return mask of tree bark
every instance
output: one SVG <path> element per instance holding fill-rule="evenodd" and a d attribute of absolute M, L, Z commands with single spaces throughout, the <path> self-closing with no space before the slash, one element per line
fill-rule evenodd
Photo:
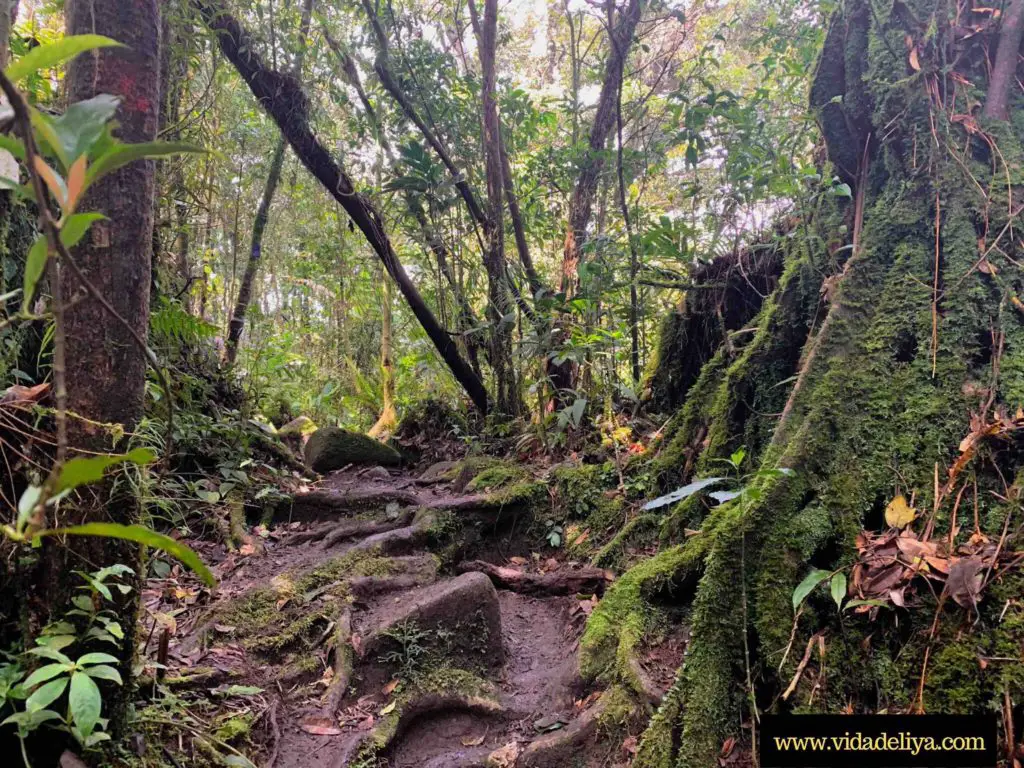
<path fill-rule="evenodd" d="M 504 254 L 503 194 L 504 189 L 500 126 L 497 106 L 495 61 L 497 37 L 497 0 L 485 0 L 482 24 L 478 18 L 474 0 L 469 0 L 469 7 L 478 36 L 482 76 L 482 108 L 486 181 L 489 205 L 485 233 L 487 239 L 484 263 L 488 278 L 488 303 L 487 314 L 491 324 L 490 362 L 494 378 L 497 406 L 502 414 L 514 417 L 522 413 L 523 408 L 512 352 L 512 330 L 514 326 L 510 319 L 513 310 L 508 270 Z"/>
<path fill-rule="evenodd" d="M 238 347 L 243 331 L 248 307 L 252 299 L 253 287 L 262 257 L 262 243 L 269 217 L 270 210 L 280 179 L 286 151 L 286 140 L 282 134 L 276 144 L 262 196 L 257 210 L 250 241 L 250 252 L 231 319 L 226 344 L 226 358 L 229 366 L 235 363 Z M 299 48 L 294 59 L 293 74 L 296 79 L 301 78 L 303 63 L 307 46 L 313 8 L 313 0 L 304 0 L 299 31 Z"/>
<path fill-rule="evenodd" d="M 439 324 L 405 271 L 387 236 L 382 216 L 366 197 L 357 192 L 351 179 L 311 131 L 308 121 L 308 101 L 296 79 L 267 68 L 255 52 L 254 43 L 235 19 L 218 6 L 204 0 L 191 0 L 214 33 L 222 51 L 239 73 L 261 105 L 276 122 L 300 160 L 339 203 L 366 238 L 399 288 L 417 319 L 458 382 L 462 385 L 478 410 L 486 413 L 488 406 L 487 393 L 481 381 L 461 357 L 452 338 Z"/>
<path fill-rule="evenodd" d="M 393 432 L 397 424 L 397 413 L 395 405 L 395 370 L 393 358 L 392 329 L 392 294 L 390 281 L 383 279 L 381 283 L 381 328 L 380 361 L 382 404 L 380 416 L 368 432 L 370 436 L 380 438 Z"/>
<path fill-rule="evenodd" d="M 983 114 L 987 118 L 1004 121 L 1009 119 L 1008 105 L 1011 91 L 1016 83 L 1016 73 L 1020 48 L 1024 31 L 1024 0 L 1010 0 L 1009 8 L 1005 10 L 1001 25 L 995 63 L 990 77 Z"/>
<path fill-rule="evenodd" d="M 73 451 L 108 452 L 119 448 L 99 423 L 117 423 L 130 433 L 143 415 L 146 358 L 128 330 L 110 317 L 97 301 L 86 294 L 68 269 L 60 277 L 64 305 L 67 401 L 68 410 L 81 417 L 68 420 L 68 443 Z M 66 7 L 67 34 L 97 33 L 124 43 L 124 47 L 100 49 L 77 57 L 67 67 L 68 100 L 71 104 L 103 93 L 120 96 L 115 135 L 126 143 L 152 141 L 156 136 L 160 98 L 160 14 L 157 0 L 140 0 L 127 5 L 117 0 L 71 0 Z M 137 161 L 104 178 L 87 191 L 79 210 L 103 212 L 107 220 L 96 223 L 74 253 L 76 263 L 116 310 L 144 338 L 148 327 L 153 226 L 154 162 Z M 73 570 L 90 571 L 119 562 L 140 569 L 140 546 L 114 539 L 75 537 L 64 542 L 45 541 L 36 606 L 39 619 L 61 615 L 74 585 Z M 61 506 L 59 524 L 107 521 L 128 524 L 138 521 L 139 504 L 127 485 L 102 484 L 91 489 L 77 504 Z M 130 682 L 139 592 L 135 589 L 116 599 L 125 636 L 118 653 L 123 678 Z M 123 729 L 130 687 L 110 688 L 104 696 L 104 715 L 111 719 L 111 729 L 116 736 Z"/>

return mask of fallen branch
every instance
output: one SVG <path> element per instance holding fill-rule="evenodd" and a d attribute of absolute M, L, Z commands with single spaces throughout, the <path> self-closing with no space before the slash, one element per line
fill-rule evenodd
<path fill-rule="evenodd" d="M 580 568 L 566 568 L 543 574 L 530 573 L 481 561 L 467 561 L 459 564 L 457 568 L 458 573 L 481 572 L 488 576 L 496 587 L 527 595 L 544 596 L 583 594 L 602 594 L 609 579 L 608 571 L 588 566 Z"/>

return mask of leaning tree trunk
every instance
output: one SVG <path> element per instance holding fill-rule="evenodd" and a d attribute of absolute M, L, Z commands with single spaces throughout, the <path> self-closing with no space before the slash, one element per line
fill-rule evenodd
<path fill-rule="evenodd" d="M 1024 638 L 1024 573 L 999 551 L 1019 551 L 1017 513 L 1024 471 L 1019 435 L 1024 426 L 1024 304 L 1019 296 L 1021 243 L 1010 235 L 1021 223 L 1020 123 L 978 122 L 970 115 L 989 74 L 984 52 L 996 49 L 992 31 L 964 39 L 954 0 L 913 0 L 883 14 L 867 0 L 848 0 L 830 25 L 811 93 L 833 169 L 854 184 L 853 199 L 834 212 L 804 213 L 785 241 L 783 275 L 753 322 L 754 334 L 683 335 L 703 365 L 662 390 L 680 403 L 655 467 L 670 488 L 695 476 L 721 473 L 720 460 L 745 445 L 751 470 L 789 468 L 792 474 L 763 474 L 747 481 L 752 495 L 719 505 L 694 495 L 662 517 L 645 517 L 666 548 L 624 575 L 593 614 L 583 643 L 583 671 L 641 697 L 631 658 L 658 603 L 668 600 L 686 606 L 690 637 L 684 664 L 640 741 L 635 767 L 714 766 L 731 736 L 752 750 L 759 712 L 1002 712 L 1008 722 L 1024 700 L 1018 653 Z M 888 587 L 864 569 L 872 535 L 896 535 L 884 512 L 897 493 L 911 499 L 919 517 L 902 532 L 939 547 L 926 581 L 919 564 Z M 839 613 L 827 589 L 816 590 L 794 611 L 793 592 L 812 567 L 849 574 L 848 598 L 870 593 L 886 606 Z M 1016 87 L 1009 94 L 1010 115 L 1024 103 Z M 722 273 L 730 284 L 746 280 L 746 269 Z M 691 330 L 684 306 L 673 327 Z"/>
<path fill-rule="evenodd" d="M 60 276 L 64 305 L 67 407 L 74 416 L 67 421 L 70 452 L 109 452 L 123 447 L 124 437 L 113 439 L 105 424 L 119 424 L 129 434 L 143 415 L 146 357 L 128 329 L 85 293 L 67 268 Z M 117 0 L 72 0 L 66 7 L 67 34 L 99 33 L 123 43 L 124 47 L 108 48 L 81 55 L 70 63 L 67 74 L 68 102 L 73 103 L 102 93 L 117 95 L 122 100 L 116 116 L 118 137 L 129 144 L 154 140 L 160 103 L 159 80 L 160 14 L 158 0 L 140 0 L 127 5 Z M 107 176 L 89 189 L 79 209 L 101 212 L 108 218 L 94 225 L 83 244 L 74 249 L 73 259 L 129 326 L 144 337 L 147 333 L 152 250 L 154 162 L 139 160 Z M 114 539 L 81 537 L 44 543 L 37 583 L 29 608 L 36 622 L 61 615 L 76 584 L 75 570 L 92 571 L 118 562 L 140 569 L 139 545 Z M 59 507 L 62 525 L 105 520 L 125 524 L 137 522 L 140 508 L 127 483 L 94 486 L 75 503 Z M 115 592 L 124 637 L 119 650 L 122 678 L 130 682 L 135 639 L 138 589 L 123 595 Z M 104 713 L 116 735 L 124 725 L 129 687 L 110 687 L 104 692 Z"/>

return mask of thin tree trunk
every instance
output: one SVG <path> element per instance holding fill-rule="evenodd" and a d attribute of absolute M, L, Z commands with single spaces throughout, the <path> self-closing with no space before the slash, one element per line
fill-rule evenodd
<path fill-rule="evenodd" d="M 395 370 L 392 353 L 392 296 L 391 281 L 385 278 L 381 282 L 381 357 L 380 362 L 381 372 L 382 404 L 380 416 L 368 433 L 371 436 L 379 438 L 391 434 L 397 425 L 397 413 L 395 405 Z"/>
<path fill-rule="evenodd" d="M 517 417 L 523 410 L 512 353 L 512 324 L 509 320 L 512 310 L 508 272 L 504 251 L 503 202 L 503 175 L 499 116 L 497 108 L 495 60 L 497 36 L 497 0 L 485 0 L 482 25 L 479 20 L 474 0 L 469 0 L 468 6 L 476 28 L 480 31 L 478 39 L 482 74 L 482 102 L 485 166 L 489 207 L 485 230 L 487 244 L 484 261 L 488 277 L 488 315 L 491 325 L 490 363 L 493 372 L 497 404 L 501 413 Z"/>
<path fill-rule="evenodd" d="M 405 271 L 387 236 L 382 216 L 368 199 L 357 192 L 351 179 L 312 132 L 308 123 L 306 96 L 294 81 L 266 68 L 254 50 L 255 43 L 242 29 L 238 22 L 220 7 L 203 0 L 191 1 L 214 32 L 223 53 L 232 63 L 259 102 L 276 122 L 300 160 L 342 207 L 362 232 L 396 283 L 420 324 L 457 380 L 464 388 L 479 411 L 486 412 L 488 405 L 487 393 L 481 381 L 462 358 L 452 338 L 439 324 Z"/>
<path fill-rule="evenodd" d="M 121 447 L 112 444 L 108 431 L 94 427 L 99 423 L 120 423 L 129 434 L 143 415 L 146 358 L 127 328 L 112 319 L 94 298 L 81 295 L 81 287 L 68 269 L 61 272 L 61 293 L 70 300 L 65 307 L 67 409 L 85 418 L 68 421 L 68 444 L 75 450 L 105 452 Z M 66 79 L 70 104 L 104 93 L 118 95 L 122 101 L 117 113 L 119 139 L 131 144 L 155 139 L 160 101 L 160 17 L 158 0 L 138 0 L 127 5 L 119 0 L 69 0 L 66 9 L 67 34 L 98 33 L 125 44 L 80 55 L 69 64 Z M 147 334 L 152 251 L 154 162 L 139 160 L 107 176 L 89 189 L 79 209 L 102 212 L 108 219 L 97 223 L 73 253 L 78 265 L 128 324 L 143 337 Z M 119 562 L 140 569 L 139 546 L 114 539 L 83 537 L 75 541 L 45 543 L 39 593 L 44 615 L 59 616 L 66 607 L 75 570 L 92 570 Z M 61 506 L 61 524 L 92 521 L 137 522 L 140 506 L 127 484 L 105 484 L 75 504 Z M 119 653 L 124 680 L 130 680 L 135 641 L 138 589 L 118 597 L 117 611 L 124 634 Z M 110 688 L 104 695 L 104 716 L 111 718 L 111 730 L 117 736 L 124 726 L 129 687 Z"/>
<path fill-rule="evenodd" d="M 1009 8 L 1005 10 L 1001 24 L 1000 33 L 995 62 L 989 82 L 983 114 L 987 118 L 1004 121 L 1009 119 L 1008 103 L 1011 91 L 1017 81 L 1016 74 L 1020 47 L 1024 33 L 1024 0 L 1010 0 Z"/>
<path fill-rule="evenodd" d="M 226 357 L 228 365 L 232 365 L 236 362 L 238 346 L 244 329 L 247 310 L 252 298 L 253 287 L 262 256 L 262 243 L 269 217 L 270 208 L 280 180 L 286 149 L 286 141 L 283 135 L 279 139 L 273 155 L 264 189 L 254 222 L 250 243 L 250 254 L 240 285 L 235 307 L 230 321 L 226 349 Z M 304 0 L 299 33 L 299 47 L 294 60 L 293 75 L 297 78 L 301 77 L 303 62 L 307 46 L 313 7 L 313 0 Z"/>
<path fill-rule="evenodd" d="M 637 286 L 639 259 L 636 242 L 634 238 L 626 193 L 623 163 L 622 83 L 620 79 L 617 100 L 616 116 L 617 128 L 617 148 L 616 161 L 619 199 L 630 255 L 629 270 L 630 301 L 628 318 L 630 329 L 630 360 L 633 385 L 639 384 L 641 375 L 639 343 L 639 320 Z"/>

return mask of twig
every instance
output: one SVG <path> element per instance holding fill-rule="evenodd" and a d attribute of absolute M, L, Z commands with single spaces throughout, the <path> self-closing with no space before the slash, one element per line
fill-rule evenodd
<path fill-rule="evenodd" d="M 275 697 L 270 707 L 268 714 L 268 718 L 273 738 L 273 749 L 264 768 L 273 768 L 277 760 L 281 741 L 281 734 L 276 715 L 278 706 L 280 699 Z"/>
<path fill-rule="evenodd" d="M 783 694 L 781 699 L 786 700 L 795 690 L 809 662 L 814 645 L 818 635 L 816 634 L 811 636 L 807 643 L 804 654 L 789 685 Z"/>

